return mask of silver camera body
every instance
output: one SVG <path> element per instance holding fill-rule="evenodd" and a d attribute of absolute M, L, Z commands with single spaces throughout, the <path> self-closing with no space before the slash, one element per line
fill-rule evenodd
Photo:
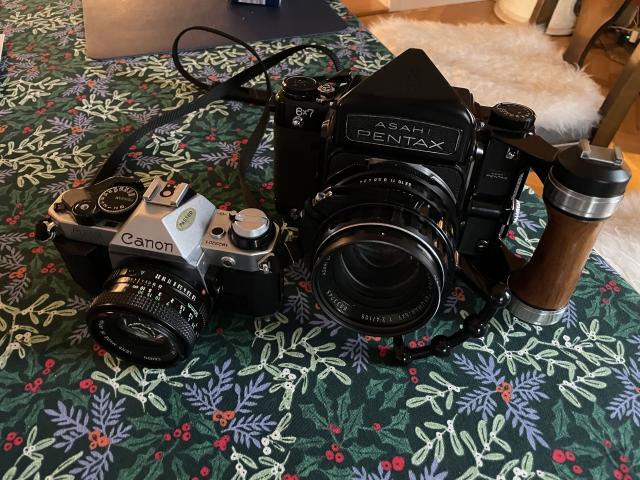
<path fill-rule="evenodd" d="M 89 221 L 76 216 L 77 207 L 65 205 L 64 193 L 53 203 L 48 212 L 56 232 L 71 240 L 95 244 L 107 247 L 112 268 L 116 268 L 127 263 L 131 258 L 157 260 L 171 265 L 192 267 L 200 274 L 204 283 L 206 271 L 213 267 L 226 268 L 248 272 L 267 273 L 271 271 L 271 262 L 279 236 L 279 228 L 263 211 L 256 209 L 246 209 L 239 212 L 217 209 L 206 197 L 192 191 L 187 183 L 173 184 L 156 177 L 140 197 L 133 186 L 112 186 L 99 193 Z M 116 217 L 129 211 L 130 215 L 120 224 Z M 132 202 L 126 205 L 122 203 L 110 210 L 109 202 Z M 256 245 L 256 240 L 268 234 L 267 240 Z"/>
<path fill-rule="evenodd" d="M 153 367 L 169 366 L 189 356 L 197 338 L 209 322 L 215 309 L 254 316 L 265 316 L 276 312 L 281 304 L 283 282 L 279 256 L 276 251 L 280 244 L 280 227 L 261 210 L 253 208 L 229 212 L 215 207 L 208 199 L 194 191 L 185 183 L 168 182 L 156 177 L 146 189 L 136 178 L 115 176 L 83 188 L 68 190 L 60 195 L 48 210 L 48 217 L 37 225 L 37 235 L 40 240 L 52 239 L 74 280 L 88 292 L 97 294 L 86 314 L 89 331 L 98 343 L 121 357 Z"/>

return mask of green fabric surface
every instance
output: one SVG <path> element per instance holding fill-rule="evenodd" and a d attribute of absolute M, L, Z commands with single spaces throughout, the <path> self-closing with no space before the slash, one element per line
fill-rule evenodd
<path fill-rule="evenodd" d="M 502 312 L 492 321 L 489 335 L 458 348 L 450 358 L 421 360 L 408 367 L 388 366 L 388 340 L 360 336 L 339 326 L 320 312 L 310 294 L 309 271 L 297 264 L 286 271 L 286 298 L 281 312 L 266 321 L 224 314 L 212 319 L 189 361 L 168 370 L 140 369 L 111 356 L 89 339 L 83 317 L 91 299 L 71 280 L 53 244 L 37 244 L 32 228 L 59 192 L 84 184 L 127 133 L 161 111 L 183 103 L 201 94 L 179 76 L 167 54 L 100 62 L 85 59 L 80 0 L 2 0 L 0 25 L 6 36 L 0 92 L 0 364 L 0 473 L 3 479 L 173 478 L 414 480 L 466 478 L 631 478 L 640 475 L 640 297 L 599 256 L 592 255 L 564 319 L 552 328 L 531 327 Z M 240 208 L 242 199 L 237 183 L 237 153 L 256 123 L 260 109 L 235 102 L 218 102 L 175 125 L 166 126 L 132 150 L 124 169 L 147 182 L 155 175 L 187 181 L 221 208 Z M 333 5 L 349 22 L 348 30 L 315 38 L 357 69 L 371 74 L 392 57 L 339 3 Z M 204 78 L 222 80 L 253 62 L 242 48 L 231 46 L 185 55 L 184 65 Z M 463 283 L 446 297 L 438 317 L 414 335 L 416 343 L 457 328 L 458 322 L 481 303 Z M 521 217 L 509 233 L 509 244 L 521 254 L 531 255 L 546 221 L 542 203 L 527 190 Z M 272 130 L 270 126 L 248 173 L 266 209 L 272 208 Z M 320 54 L 306 52 L 271 71 L 276 79 L 295 73 L 322 74 L 327 64 Z M 303 39 L 257 43 L 259 53 L 266 56 Z M 126 28 L 136 28 L 135 17 Z"/>

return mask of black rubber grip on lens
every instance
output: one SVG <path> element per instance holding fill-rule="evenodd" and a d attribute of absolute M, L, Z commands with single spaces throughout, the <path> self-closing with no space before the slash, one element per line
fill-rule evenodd
<path fill-rule="evenodd" d="M 135 291 L 129 290 L 122 292 L 104 292 L 97 296 L 92 303 L 90 310 L 103 310 L 109 307 L 116 307 L 144 314 L 157 320 L 176 333 L 176 335 L 184 341 L 185 345 L 185 354 L 188 355 L 191 351 L 197 337 L 196 331 L 188 320 L 184 318 L 174 310 L 165 304 L 156 301 L 152 299 L 139 296 Z"/>
<path fill-rule="evenodd" d="M 105 291 L 112 291 L 117 284 L 126 285 L 128 290 L 133 286 L 143 286 L 147 288 L 157 288 L 161 290 L 165 288 L 171 289 L 174 294 L 173 298 L 183 304 L 189 304 L 194 305 L 201 318 L 201 322 L 193 328 L 200 330 L 205 326 L 206 320 L 209 318 L 210 312 L 206 298 L 200 298 L 199 290 L 205 292 L 207 291 L 203 288 L 198 289 L 189 282 L 177 275 L 166 270 L 168 267 L 162 270 L 147 266 L 127 266 L 113 271 L 105 283 Z M 163 278 L 159 279 L 154 276 L 160 274 Z M 173 284 L 165 283 L 167 279 L 173 282 Z M 180 284 L 180 288 L 176 288 L 174 284 Z"/>

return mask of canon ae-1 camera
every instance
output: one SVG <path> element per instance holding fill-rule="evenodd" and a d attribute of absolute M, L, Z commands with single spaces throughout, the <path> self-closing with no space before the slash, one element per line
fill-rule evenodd
<path fill-rule="evenodd" d="M 255 316 L 271 314 L 280 307 L 282 292 L 281 267 L 274 252 L 279 240 L 279 226 L 261 210 L 250 208 L 235 213 L 219 209 L 184 183 L 167 182 L 156 177 L 146 189 L 135 178 L 116 176 L 87 187 L 69 190 L 60 195 L 49 209 L 48 220 L 39 225 L 44 237 L 52 235 L 72 277 L 89 292 L 97 294 L 86 315 L 89 330 L 98 343 L 120 356 L 145 365 L 166 366 L 188 356 L 196 339 L 210 319 L 214 307 Z"/>

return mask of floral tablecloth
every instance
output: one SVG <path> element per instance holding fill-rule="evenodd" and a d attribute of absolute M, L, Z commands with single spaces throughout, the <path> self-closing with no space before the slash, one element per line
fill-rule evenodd
<path fill-rule="evenodd" d="M 83 185 L 124 135 L 162 110 L 185 102 L 200 94 L 177 74 L 168 55 L 162 55 L 98 62 L 85 59 L 80 0 L 1 0 L 0 25 L 6 36 L 0 93 L 0 365 L 0 473 L 3 479 L 173 478 L 414 480 L 466 478 L 632 478 L 640 475 L 640 297 L 600 257 L 592 255 L 566 316 L 556 327 L 534 328 L 501 312 L 485 339 L 468 342 L 448 359 L 423 360 L 407 368 L 387 365 L 388 340 L 359 336 L 337 325 L 319 311 L 310 294 L 309 273 L 300 264 L 287 269 L 286 301 L 281 311 L 268 321 L 226 315 L 213 319 L 188 363 L 166 370 L 140 369 L 111 356 L 89 339 L 82 316 L 91 299 L 70 279 L 54 246 L 37 244 L 32 227 L 59 192 Z M 237 187 L 237 153 L 259 117 L 259 110 L 236 102 L 217 103 L 178 124 L 167 126 L 131 150 L 126 168 L 146 182 L 154 175 L 186 179 L 222 208 L 241 207 L 241 195 Z M 333 4 L 348 22 L 348 30 L 314 39 L 334 49 L 349 65 L 372 73 L 392 57 L 339 3 Z M 243 49 L 232 46 L 186 55 L 185 65 L 211 80 L 224 79 L 253 61 Z M 447 296 L 442 313 L 412 340 L 420 344 L 438 332 L 451 331 L 479 302 L 462 283 Z M 538 198 L 526 191 L 523 215 L 509 234 L 510 245 L 524 255 L 531 253 L 544 226 L 545 212 Z M 270 128 L 251 166 L 251 179 L 268 209 L 272 206 L 272 132 Z M 320 54 L 306 53 L 273 70 L 276 78 L 295 73 L 321 74 L 326 65 Z M 296 39 L 257 44 L 259 52 L 266 55 L 303 40 Z"/>

